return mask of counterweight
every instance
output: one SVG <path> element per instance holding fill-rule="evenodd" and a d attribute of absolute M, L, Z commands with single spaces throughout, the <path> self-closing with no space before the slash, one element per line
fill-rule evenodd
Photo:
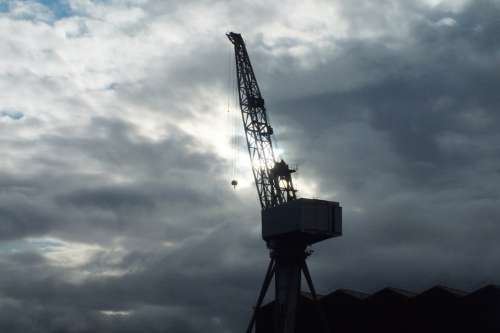
<path fill-rule="evenodd" d="M 293 172 L 283 160 L 277 161 L 274 153 L 272 140 L 273 130 L 268 120 L 265 105 L 243 39 L 240 34 L 230 32 L 227 36 L 234 46 L 237 78 L 238 83 L 239 101 L 254 178 L 261 206 L 264 209 L 277 206 L 292 200 L 296 199 L 296 191 L 293 185 L 291 174 Z"/>

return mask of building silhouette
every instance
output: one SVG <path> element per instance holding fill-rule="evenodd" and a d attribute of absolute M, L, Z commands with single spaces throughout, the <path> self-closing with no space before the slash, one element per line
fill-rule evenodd
<path fill-rule="evenodd" d="M 423 332 L 434 333 L 455 332 L 500 333 L 500 286 L 489 285 L 470 293 L 442 286 L 436 286 L 418 294 L 405 290 L 393 288 L 385 288 L 372 294 L 368 294 L 353 290 L 339 289 L 327 295 L 321 296 L 318 305 L 309 293 L 301 293 L 298 311 L 296 333 L 323 332 L 321 319 L 318 309 L 319 304 L 327 320 L 331 332 L 354 333 L 365 332 L 406 332 L 410 333 Z M 258 310 L 256 324 L 256 333 L 276 333 L 274 314 L 274 302 L 270 302 Z"/>

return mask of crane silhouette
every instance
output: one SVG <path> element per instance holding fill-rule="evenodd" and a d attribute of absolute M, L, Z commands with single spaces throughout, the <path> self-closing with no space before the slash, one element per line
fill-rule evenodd
<path fill-rule="evenodd" d="M 291 176 L 295 172 L 284 160 L 277 161 L 274 153 L 272 140 L 274 132 L 268 120 L 265 104 L 260 90 L 241 34 L 231 32 L 226 35 L 234 46 L 239 102 L 249 155 L 258 196 L 261 206 L 262 236 L 270 250 L 271 259 L 246 333 L 251 333 L 255 323 L 256 315 L 260 308 L 273 278 L 275 283 L 274 333 L 294 333 L 298 303 L 301 287 L 301 279 L 303 273 L 314 301 L 316 301 L 325 332 L 329 332 L 327 322 L 320 307 L 315 288 L 306 261 L 311 252 L 306 249 L 310 245 L 329 238 L 342 236 L 342 209 L 338 202 L 312 199 L 298 198 Z"/>

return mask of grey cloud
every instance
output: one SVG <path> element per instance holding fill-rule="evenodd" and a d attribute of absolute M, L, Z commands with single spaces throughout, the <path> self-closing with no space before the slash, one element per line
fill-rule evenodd
<path fill-rule="evenodd" d="M 33 306 L 35 305 L 14 301 L 0 303 L 0 329 L 11 332 L 19 331 L 40 333 L 51 332 L 69 332 L 73 333 L 90 332 L 139 332 L 143 330 L 150 332 L 163 332 L 168 331 L 185 333 L 198 331 L 191 322 L 178 315 L 172 315 L 167 309 L 151 307 L 142 308 L 131 315 L 107 315 L 97 312 L 89 312 L 71 307 Z M 21 312 L 24 316 L 18 316 Z"/>
<path fill-rule="evenodd" d="M 300 173 L 308 179 L 317 179 L 322 191 L 343 202 L 345 209 L 345 233 L 341 239 L 318 245 L 322 259 L 313 259 L 320 267 L 320 285 L 333 289 L 337 284 L 373 290 L 383 285 L 397 285 L 408 288 L 424 288 L 436 282 L 471 289 L 486 281 L 494 281 L 499 273 L 494 263 L 499 254 L 492 234 L 498 234 L 498 164 L 498 134 L 500 127 L 498 116 L 498 92 L 500 78 L 494 70 L 497 62 L 494 55 L 498 48 L 486 42 L 490 37 L 482 35 L 498 24 L 492 17 L 500 10 L 494 2 L 480 1 L 472 3 L 461 13 L 428 13 L 430 19 L 414 23 L 412 38 L 401 48 L 389 48 L 384 39 L 374 42 L 344 41 L 342 53 L 355 63 L 364 63 L 361 69 L 373 74 L 377 67 L 388 71 L 374 80 L 352 86 L 346 90 L 336 91 L 337 67 L 334 62 L 315 78 L 324 87 L 332 86 L 332 91 L 304 97 L 272 102 L 282 122 L 289 127 L 290 136 L 285 143 L 293 159 L 300 156 Z M 441 17 L 452 17 L 458 24 L 445 28 L 431 23 Z M 330 261 L 327 254 L 341 254 Z"/>
<path fill-rule="evenodd" d="M 176 224 L 179 218 L 185 220 L 199 215 L 199 209 L 221 206 L 229 190 L 216 192 L 216 196 L 211 196 L 212 191 L 222 187 L 223 182 L 215 172 L 225 166 L 213 156 L 192 151 L 193 138 L 176 130 L 167 139 L 157 142 L 150 142 L 133 137 L 133 128 L 123 123 L 97 118 L 89 127 L 90 131 L 101 131 L 104 136 L 72 137 L 51 135 L 43 138 L 36 143 L 50 151 L 57 151 L 66 163 L 54 163 L 44 157 L 37 158 L 38 169 L 45 170 L 45 175 L 19 177 L 11 174 L 3 174 L 0 211 L 3 220 L 1 238 L 8 239 L 56 232 L 68 235 L 73 228 L 84 229 L 86 225 L 99 230 L 120 227 L 136 229 L 137 223 L 142 220 L 141 227 L 149 226 L 165 238 L 167 230 L 171 238 L 196 230 L 198 221 L 185 221 L 181 229 Z M 81 160 L 97 163 L 104 172 L 91 176 L 76 172 L 73 164 Z M 110 183 L 108 175 L 125 177 L 127 185 L 117 186 Z M 212 226 L 215 222 L 206 223 L 205 227 Z M 205 184 L 205 188 L 200 188 L 200 184 Z"/>
<path fill-rule="evenodd" d="M 22 300 L 31 306 L 46 311 L 53 309 L 52 319 L 65 315 L 56 309 L 67 309 L 71 314 L 77 311 L 81 314 L 94 313 L 101 311 L 129 311 L 134 314 L 128 319 L 123 318 L 125 323 L 133 324 L 136 317 L 142 310 L 154 317 L 154 313 L 146 310 L 156 308 L 180 314 L 179 320 L 186 321 L 188 317 L 190 323 L 205 322 L 205 326 L 216 325 L 209 318 L 224 317 L 229 314 L 231 325 L 238 326 L 244 319 L 248 309 L 242 300 L 254 296 L 252 290 L 257 287 L 260 272 L 253 269 L 253 264 L 264 267 L 261 261 L 266 251 L 257 240 L 252 238 L 237 225 L 226 225 L 220 227 L 208 236 L 190 242 L 168 254 L 147 252 L 131 254 L 119 265 L 128 268 L 139 265 L 136 269 L 121 277 L 110 277 L 92 278 L 80 283 L 68 283 L 63 280 L 64 270 L 49 267 L 43 264 L 43 259 L 32 255 L 11 255 L 0 263 L 3 271 L 9 273 L 0 277 L 0 285 L 4 298 Z M 240 261 L 242 246 L 246 249 L 256 247 L 261 248 L 244 263 Z M 172 317 L 166 317 L 153 319 L 163 326 L 172 324 Z M 95 325 L 96 318 L 84 316 L 86 325 Z M 36 270 L 39 274 L 25 274 Z M 228 325 L 225 319 L 222 325 Z M 25 263 L 20 267 L 19 262 Z"/>
<path fill-rule="evenodd" d="M 131 209 L 142 207 L 146 209 L 154 208 L 154 202 L 144 194 L 139 193 L 135 193 L 126 189 L 122 189 L 118 188 L 114 189 L 110 188 L 110 189 L 84 190 L 71 193 L 69 195 L 60 197 L 62 202 L 81 207 L 95 207 L 103 209 L 113 209 L 123 207 L 127 207 Z"/>
<path fill-rule="evenodd" d="M 494 61 L 487 64 L 477 63 L 476 59 L 488 59 L 489 52 L 476 47 L 477 40 L 472 35 L 468 38 L 462 34 L 450 32 L 456 27 L 438 27 L 423 23 L 414 27 L 413 41 L 403 50 L 392 50 L 386 47 L 383 39 L 378 46 L 356 42 L 348 47 L 347 53 L 354 63 L 359 59 L 372 59 L 374 52 L 378 62 L 364 62 L 364 66 L 388 68 L 389 72 L 378 80 L 344 92 L 325 93 L 278 104 L 278 111 L 287 113 L 296 127 L 301 126 L 306 133 L 313 133 L 317 136 L 353 122 L 370 124 L 370 128 L 389 136 L 392 147 L 399 158 L 407 159 L 404 166 L 410 171 L 421 166 L 425 173 L 434 169 L 437 175 L 459 169 L 482 158 L 489 159 L 494 158 L 494 152 L 477 149 L 458 148 L 454 151 L 446 151 L 439 139 L 450 133 L 462 137 L 474 147 L 488 146 L 487 141 L 496 137 L 498 121 L 496 109 L 498 100 L 496 89 L 499 79 L 491 69 L 494 65 Z M 336 77 L 335 68 L 316 78 L 326 86 L 330 77 Z M 467 21 L 469 10 L 458 15 L 457 22 Z M 474 6 L 471 11 L 477 10 Z M 488 25 L 487 21 L 481 24 Z"/>
<path fill-rule="evenodd" d="M 0 239 L 7 240 L 34 235 L 39 235 L 47 232 L 51 229 L 53 214 L 50 206 L 46 206 L 43 202 L 34 202 L 30 196 L 19 193 L 12 192 L 8 193 L 0 193 L 0 219 L 2 223 L 0 225 Z"/>
<path fill-rule="evenodd" d="M 349 38 L 332 41 L 336 48 L 321 51 L 326 61 L 312 68 L 298 67 L 298 59 L 274 54 L 258 35 L 251 41 L 249 49 L 281 147 L 285 148 L 288 160 L 300 162 L 299 176 L 317 183 L 324 199 L 338 199 L 344 207 L 344 237 L 316 245 L 317 253 L 310 258 L 310 267 L 321 293 L 342 287 L 370 291 L 387 286 L 422 289 L 438 283 L 471 290 L 487 282 L 498 283 L 499 184 L 499 138 L 497 54 L 498 6 L 494 1 L 475 1 L 459 13 L 408 4 L 397 7 L 412 33 L 404 41 L 385 36 L 372 39 Z M 111 248 L 118 239 L 124 254 L 99 253 L 79 268 L 59 267 L 42 255 L 30 252 L 2 255 L 0 283 L 0 327 L 8 331 L 126 332 L 157 331 L 192 332 L 236 332 L 244 327 L 268 261 L 266 249 L 257 232 L 259 215 L 254 189 L 243 190 L 237 200 L 223 179 L 227 163 L 211 153 L 192 149 L 204 143 L 172 126 L 166 138 L 155 142 L 141 137 L 133 125 L 116 119 L 96 118 L 81 135 L 69 129 L 43 136 L 38 142 L 20 138 L 13 143 L 19 150 L 36 145 L 41 148 L 24 176 L 5 171 L 0 178 L 0 239 L 9 240 L 44 235 Z M 196 100 L 205 87 L 224 86 L 225 52 L 221 46 L 228 43 L 221 34 L 217 43 L 194 41 L 200 50 L 171 71 L 161 64 L 150 66 L 151 75 L 144 81 L 113 86 L 111 91 L 138 108 L 143 106 L 185 121 L 193 116 L 183 103 L 199 103 L 201 111 L 213 107 L 208 100 Z M 367 14 L 361 1 L 342 3 L 343 13 L 361 25 Z M 383 26 L 390 17 L 382 13 L 395 2 L 381 2 L 369 26 Z M 150 1 L 147 9 L 162 14 L 171 4 Z M 106 316 L 100 311 L 132 311 L 130 316 Z M 301 42 L 297 38 L 279 40 L 279 47 Z M 449 26 L 435 24 L 447 16 L 457 23 Z M 93 173 L 81 173 L 81 165 L 93 167 Z M 256 23 L 278 13 L 273 8 Z M 122 273 L 114 276 L 99 274 L 114 270 Z M 70 277 L 88 275 L 75 283 Z M 120 178 L 122 182 L 111 182 L 110 177 Z M 23 309 L 26 316 L 16 316 Z"/>

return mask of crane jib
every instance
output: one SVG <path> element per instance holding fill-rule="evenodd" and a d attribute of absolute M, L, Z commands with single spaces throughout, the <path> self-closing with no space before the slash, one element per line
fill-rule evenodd
<path fill-rule="evenodd" d="M 261 206 L 264 209 L 278 206 L 292 200 L 296 199 L 296 192 L 294 188 L 291 175 L 293 172 L 283 160 L 277 161 L 273 149 L 272 136 L 274 132 L 268 121 L 264 100 L 262 96 L 241 34 L 231 32 L 226 35 L 234 45 L 239 102 L 253 174 Z"/>

